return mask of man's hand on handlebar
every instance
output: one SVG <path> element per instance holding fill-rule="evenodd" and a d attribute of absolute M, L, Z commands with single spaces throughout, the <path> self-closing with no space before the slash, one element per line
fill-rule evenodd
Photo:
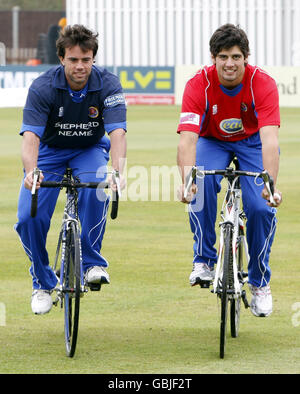
<path fill-rule="evenodd" d="M 36 180 L 36 189 L 37 191 L 40 187 L 40 183 L 43 181 L 44 177 L 43 173 L 39 170 L 39 171 L 37 174 L 36 169 L 33 170 L 27 173 L 24 179 L 24 185 L 26 189 L 32 190 L 33 185 L 34 187 L 35 178 Z"/>
<path fill-rule="evenodd" d="M 281 204 L 282 200 L 282 193 L 277 189 L 275 189 L 273 196 L 273 200 L 275 200 L 271 202 L 270 199 L 270 195 L 265 186 L 262 192 L 262 197 L 269 202 L 266 204 L 272 207 L 277 207 Z"/>
<path fill-rule="evenodd" d="M 124 189 L 126 185 L 126 181 L 123 175 L 117 171 L 113 171 L 112 173 L 108 175 L 107 180 L 109 184 L 111 189 L 115 192 L 118 191 L 119 196 L 121 196 L 121 190 L 123 190 Z"/>
<path fill-rule="evenodd" d="M 185 196 L 185 191 L 186 185 L 183 184 L 179 186 L 178 190 L 177 191 L 177 196 L 179 200 L 180 201 L 184 203 L 189 204 L 194 197 L 194 196 L 197 192 L 197 188 L 196 184 L 193 183 L 190 187 L 188 192 L 187 192 Z"/>

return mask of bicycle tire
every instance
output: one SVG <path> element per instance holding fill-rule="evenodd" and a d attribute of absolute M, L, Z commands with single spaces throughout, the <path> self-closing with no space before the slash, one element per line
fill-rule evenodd
<path fill-rule="evenodd" d="M 75 353 L 77 341 L 79 324 L 80 298 L 81 289 L 80 256 L 80 240 L 77 229 L 77 226 L 71 222 L 67 232 L 65 254 L 65 259 L 63 285 L 64 322 L 65 340 L 66 352 L 68 357 L 73 357 Z"/>
<path fill-rule="evenodd" d="M 230 329 L 232 338 L 237 338 L 239 334 L 240 323 L 241 309 L 241 295 L 239 295 L 235 298 L 232 298 L 230 304 Z M 237 263 L 238 261 L 237 268 L 238 272 L 242 273 L 243 271 L 243 249 L 241 244 L 239 244 L 237 251 Z"/>
<path fill-rule="evenodd" d="M 230 307 L 231 337 L 236 338 L 238 337 L 239 333 L 240 322 L 241 302 L 241 295 L 239 295 L 235 298 L 232 298 Z M 238 272 L 242 275 L 243 271 L 243 249 L 242 244 L 240 239 L 239 245 L 238 245 L 236 258 L 237 260 L 237 268 Z"/>
<path fill-rule="evenodd" d="M 116 219 L 118 214 L 119 195 L 119 194 L 116 190 L 116 192 L 113 192 L 112 197 L 112 202 L 111 215 L 111 219 Z"/>
<path fill-rule="evenodd" d="M 30 214 L 33 219 L 36 216 L 37 212 L 38 196 L 38 191 L 37 189 L 33 195 L 32 193 L 31 203 L 31 207 Z"/>
<path fill-rule="evenodd" d="M 227 322 L 229 293 L 232 281 L 232 230 L 231 225 L 226 225 L 225 229 L 224 242 L 223 267 L 222 281 L 221 292 L 221 311 L 220 334 L 220 358 L 224 358 L 225 353 L 226 339 Z"/>

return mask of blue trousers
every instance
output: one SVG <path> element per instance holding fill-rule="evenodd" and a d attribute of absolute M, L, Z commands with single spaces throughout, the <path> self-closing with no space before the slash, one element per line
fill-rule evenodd
<path fill-rule="evenodd" d="M 249 250 L 250 260 L 248 268 L 249 281 L 253 286 L 262 287 L 269 283 L 271 275 L 269 263 L 270 252 L 276 228 L 276 209 L 269 207 L 261 196 L 263 186 L 257 186 L 252 177 L 240 177 L 243 205 L 247 220 L 247 239 Z M 211 266 L 217 262 L 217 252 L 214 246 L 216 241 L 215 225 L 217 210 L 217 194 L 221 189 L 221 176 L 206 176 L 202 181 L 198 181 L 198 191 L 196 197 L 190 205 L 189 216 L 191 229 L 194 236 L 194 262 L 204 262 Z M 200 137 L 197 143 L 196 158 L 196 165 L 206 169 L 224 169 L 228 166 L 234 155 L 239 159 L 240 170 L 259 171 L 263 170 L 261 143 L 259 133 L 241 141 L 233 142 L 225 142 L 210 138 Z"/>
<path fill-rule="evenodd" d="M 30 217 L 31 192 L 24 187 L 24 180 L 21 186 L 18 207 L 18 221 L 15 227 L 25 251 L 31 262 L 30 272 L 33 279 L 33 289 L 51 290 L 55 287 L 57 280 L 50 266 L 46 245 L 47 235 L 59 193 L 59 189 L 40 188 L 38 193 L 38 211 L 35 218 Z M 50 171 L 59 174 L 64 174 L 66 167 L 72 168 L 75 176 L 79 175 L 81 182 L 99 182 L 104 180 L 106 176 L 106 169 L 109 158 L 110 140 L 104 136 L 99 144 L 85 149 L 61 149 L 51 148 L 41 143 L 38 158 L 38 167 L 44 171 L 44 180 L 61 180 L 61 176 L 46 173 Z M 83 267 L 85 272 L 91 266 L 97 265 L 107 267 L 108 263 L 100 253 L 106 222 L 109 200 L 104 191 L 100 191 L 103 195 L 99 196 L 99 190 L 93 189 L 79 189 L 78 202 L 79 217 L 81 224 L 81 234 Z"/>

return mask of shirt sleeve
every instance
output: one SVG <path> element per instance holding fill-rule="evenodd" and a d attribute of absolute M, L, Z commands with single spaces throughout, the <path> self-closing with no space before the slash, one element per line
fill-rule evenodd
<path fill-rule="evenodd" d="M 182 131 L 190 131 L 195 133 L 200 134 L 201 129 L 205 116 L 206 105 L 206 100 L 205 91 L 197 80 L 193 79 L 188 81 L 185 87 L 182 101 L 182 105 L 179 123 L 177 130 L 178 134 Z"/>
<path fill-rule="evenodd" d="M 270 125 L 275 125 L 280 126 L 280 117 L 279 100 L 279 96 L 277 86 L 274 79 L 267 74 L 262 72 L 263 71 L 258 71 L 257 78 L 253 78 L 253 97 L 255 113 L 257 117 L 258 121 L 258 128 Z"/>
<path fill-rule="evenodd" d="M 41 138 L 44 132 L 47 123 L 48 117 L 50 111 L 50 107 L 48 101 L 45 96 L 42 96 L 39 91 L 33 88 L 30 88 L 28 94 L 25 106 L 23 112 L 23 120 L 20 133 L 22 135 L 26 131 L 30 131 L 35 133 Z"/>
<path fill-rule="evenodd" d="M 120 83 L 116 76 L 113 76 L 113 85 L 112 83 L 113 88 L 109 91 L 104 100 L 103 105 L 103 114 L 104 128 L 108 134 L 116 129 L 121 128 L 127 131 L 126 114 L 126 102 L 124 94 Z"/>

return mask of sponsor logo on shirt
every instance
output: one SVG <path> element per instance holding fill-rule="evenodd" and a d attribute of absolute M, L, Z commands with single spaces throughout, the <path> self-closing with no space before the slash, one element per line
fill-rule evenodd
<path fill-rule="evenodd" d="M 199 114 L 191 113 L 181 113 L 180 118 L 180 124 L 192 124 L 198 126 L 200 125 L 200 116 Z"/>
<path fill-rule="evenodd" d="M 125 104 L 125 98 L 123 93 L 118 93 L 111 96 L 108 96 L 104 101 L 104 106 L 107 107 L 112 107 L 116 106 L 120 104 Z"/>
<path fill-rule="evenodd" d="M 243 131 L 243 127 L 242 120 L 240 119 L 234 118 L 230 118 L 232 119 L 226 119 L 221 121 L 219 125 L 221 130 L 225 132 L 226 133 L 230 134 L 239 133 L 237 132 Z"/>
<path fill-rule="evenodd" d="M 93 136 L 93 129 L 98 127 L 99 126 L 99 122 L 78 123 L 79 124 L 63 123 L 58 122 L 55 124 L 55 128 L 58 129 L 58 134 L 59 136 L 70 137 L 88 137 Z"/>
<path fill-rule="evenodd" d="M 99 111 L 97 107 L 94 106 L 90 106 L 92 107 L 89 107 L 89 111 L 88 116 L 91 118 L 97 118 L 99 115 Z"/>

